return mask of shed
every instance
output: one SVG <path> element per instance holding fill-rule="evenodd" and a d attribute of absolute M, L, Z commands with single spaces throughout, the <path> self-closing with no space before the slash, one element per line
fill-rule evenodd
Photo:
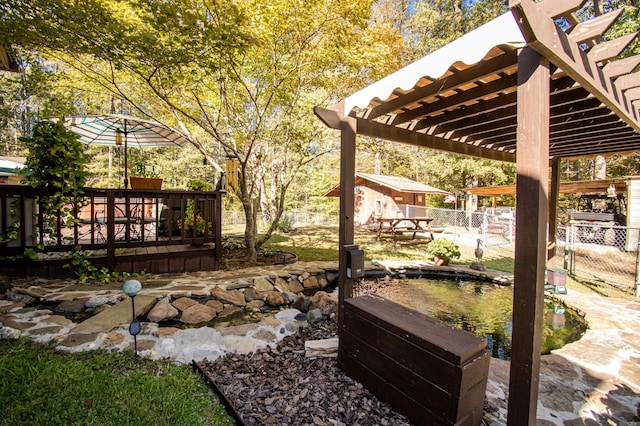
<path fill-rule="evenodd" d="M 536 424 L 547 244 L 554 243 L 556 228 L 555 214 L 559 189 L 559 163 L 562 158 L 640 151 L 640 71 L 640 55 L 624 57 L 624 51 L 638 33 L 633 33 L 617 38 L 605 37 L 605 33 L 621 17 L 622 9 L 580 21 L 573 13 L 585 4 L 586 0 L 510 0 L 508 12 L 423 58 L 328 107 L 315 107 L 314 112 L 327 126 L 341 131 L 339 299 L 339 331 L 343 337 L 345 300 L 353 296 L 353 277 L 347 277 L 347 254 L 354 248 L 353 215 L 355 177 L 356 137 L 360 135 L 490 159 L 515 162 L 517 167 L 517 197 L 512 346 L 508 410 L 508 423 L 515 425 Z M 342 363 L 340 347 L 338 365 Z"/>
<path fill-rule="evenodd" d="M 414 217 L 420 214 L 416 208 L 426 207 L 426 194 L 438 194 L 447 195 L 449 192 L 403 177 L 363 173 L 356 173 L 355 177 L 354 200 L 354 225 L 363 225 L 373 223 L 378 217 Z M 328 191 L 324 196 L 335 197 L 340 197 L 340 183 Z"/>

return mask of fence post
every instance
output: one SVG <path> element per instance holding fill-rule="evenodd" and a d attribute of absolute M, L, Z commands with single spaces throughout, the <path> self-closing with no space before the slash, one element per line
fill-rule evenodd
<path fill-rule="evenodd" d="M 115 190 L 110 189 L 106 191 L 107 201 L 107 213 L 106 217 L 107 237 L 107 266 L 110 271 L 114 271 L 116 267 L 115 248 L 115 199 Z"/>
<path fill-rule="evenodd" d="M 564 270 L 568 270 L 569 252 L 569 240 L 570 242 L 569 233 L 572 229 L 572 225 L 567 225 L 565 228 L 564 254 L 563 265 Z"/>

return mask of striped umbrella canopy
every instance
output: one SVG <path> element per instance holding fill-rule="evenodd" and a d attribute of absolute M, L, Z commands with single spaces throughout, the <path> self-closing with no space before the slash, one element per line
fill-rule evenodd
<path fill-rule="evenodd" d="M 16 174 L 19 170 L 24 168 L 25 164 L 20 163 L 5 159 L 0 158 L 0 173 L 7 174 Z"/>
<path fill-rule="evenodd" d="M 132 116 L 115 114 L 96 116 L 73 116 L 65 118 L 64 125 L 80 136 L 79 140 L 84 143 L 90 145 L 117 146 L 124 145 L 124 176 L 125 189 L 128 185 L 127 168 L 127 155 L 128 147 L 147 148 L 169 146 L 183 146 L 188 143 L 187 137 L 171 127 L 155 122 Z"/>

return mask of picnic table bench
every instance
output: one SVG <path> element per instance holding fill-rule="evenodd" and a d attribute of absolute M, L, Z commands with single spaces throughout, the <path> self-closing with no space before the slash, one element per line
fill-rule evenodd
<path fill-rule="evenodd" d="M 398 217 L 393 218 L 381 217 L 376 219 L 378 224 L 377 235 L 377 241 L 379 241 L 382 234 L 387 233 L 392 234 L 395 245 L 397 235 L 401 235 L 405 232 L 412 232 L 412 239 L 415 239 L 417 233 L 420 232 L 428 233 L 432 241 L 434 238 L 433 234 L 443 232 L 443 229 L 433 229 L 430 225 L 434 219 L 427 217 L 414 217 L 410 218 Z"/>

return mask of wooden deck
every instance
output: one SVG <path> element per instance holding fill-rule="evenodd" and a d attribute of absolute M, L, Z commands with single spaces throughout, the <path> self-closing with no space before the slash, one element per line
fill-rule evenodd
<path fill-rule="evenodd" d="M 121 273 L 176 273 L 217 270 L 220 265 L 215 253 L 215 246 L 212 242 L 200 245 L 185 244 L 181 245 L 143 247 L 125 249 L 117 252 L 115 256 L 115 267 L 110 270 Z M 66 278 L 70 277 L 70 271 L 63 266 L 70 261 L 61 253 L 48 256 L 41 256 L 35 261 L 23 258 L 10 262 L 3 262 L 0 268 L 1 273 L 14 277 L 39 277 L 49 279 Z M 91 260 L 92 264 L 98 267 L 108 266 L 109 260 L 106 250 L 95 250 Z"/>
<path fill-rule="evenodd" d="M 221 253 L 221 205 L 222 191 L 181 191 L 98 189 L 86 188 L 79 199 L 52 213 L 46 207 L 50 196 L 46 188 L 34 188 L 17 185 L 2 185 L 0 189 L 0 272 L 10 276 L 37 276 L 51 278 L 69 276 L 70 272 L 62 266 L 69 261 L 68 253 L 75 250 L 90 251 L 92 264 L 117 272 L 145 272 L 149 273 L 186 272 L 217 269 Z M 38 255 L 36 260 L 29 259 L 28 252 Z M 194 222 L 198 227 L 194 233 Z"/>

